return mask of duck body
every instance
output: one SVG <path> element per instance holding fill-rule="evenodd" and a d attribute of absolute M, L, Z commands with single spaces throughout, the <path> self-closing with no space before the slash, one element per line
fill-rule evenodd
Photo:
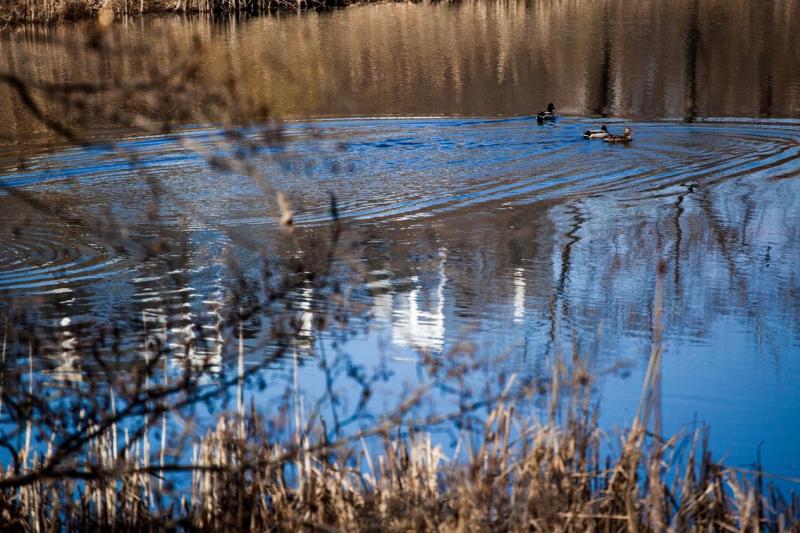
<path fill-rule="evenodd" d="M 610 134 L 607 129 L 606 125 L 604 125 L 599 129 L 592 129 L 586 130 L 583 134 L 584 139 L 604 139 L 610 136 Z"/>
<path fill-rule="evenodd" d="M 604 139 L 605 142 L 618 143 L 628 143 L 632 141 L 632 129 L 626 127 L 623 135 L 616 135 L 610 134 L 606 137 Z"/>
<path fill-rule="evenodd" d="M 555 108 L 553 103 L 549 103 L 546 111 L 540 111 L 537 115 L 537 122 L 542 123 L 546 121 L 553 121 L 558 117 L 555 113 Z"/>

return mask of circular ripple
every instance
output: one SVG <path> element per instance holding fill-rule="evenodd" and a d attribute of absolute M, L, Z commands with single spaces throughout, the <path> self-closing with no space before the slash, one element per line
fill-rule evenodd
<path fill-rule="evenodd" d="M 797 173 L 800 166 L 800 148 L 796 129 L 787 126 L 744 121 L 738 124 L 610 123 L 611 131 L 620 132 L 625 124 L 634 128 L 634 143 L 623 146 L 581 139 L 581 132 L 597 120 L 563 119 L 556 124 L 540 127 L 531 120 L 444 120 L 436 121 L 374 120 L 368 129 L 358 130 L 327 122 L 318 137 L 335 140 L 345 147 L 338 166 L 349 170 L 338 174 L 314 171 L 296 196 L 305 198 L 318 192 L 307 189 L 310 182 L 324 183 L 325 189 L 336 192 L 340 216 L 364 221 L 427 217 L 479 205 L 516 205 L 563 197 L 613 193 L 640 200 L 685 183 L 711 183 L 748 176 L 769 178 Z M 295 217 L 298 223 L 316 224 L 327 220 L 327 198 Z M 294 151 L 311 154 L 324 153 L 313 139 L 296 138 Z"/>
<path fill-rule="evenodd" d="M 98 238 L 67 226 L 44 225 L 41 220 L 28 221 L 28 227 L 4 224 L 0 233 L 0 292 L 66 292 L 79 285 L 94 282 L 114 275 L 121 270 L 124 259 L 110 246 L 105 244 Z"/>
<path fill-rule="evenodd" d="M 287 192 L 296 211 L 296 223 L 314 225 L 329 220 L 330 192 L 336 193 L 339 215 L 352 220 L 379 221 L 432 217 L 475 208 L 490 210 L 560 198 L 606 194 L 632 202 L 645 202 L 654 197 L 675 194 L 682 184 L 708 184 L 744 178 L 773 179 L 797 174 L 800 170 L 800 144 L 795 126 L 741 122 L 737 124 L 628 123 L 634 130 L 634 142 L 625 147 L 581 139 L 581 132 L 597 120 L 562 119 L 554 125 L 537 126 L 534 120 L 521 118 L 501 120 L 465 119 L 393 119 L 362 121 L 329 121 L 289 125 L 285 151 L 263 158 L 263 170 L 276 188 Z M 162 189 L 162 209 L 172 209 L 183 225 L 175 232 L 269 224 L 276 218 L 257 186 L 231 173 L 222 173 L 203 167 L 200 156 L 180 148 L 180 143 L 170 138 L 143 138 L 125 141 L 125 149 L 137 155 L 137 166 L 101 150 L 75 150 L 51 156 L 38 174 L 0 176 L 4 184 L 25 177 L 25 189 L 55 195 L 43 202 L 58 201 L 56 184 L 47 176 L 77 176 L 80 194 L 91 200 L 93 210 L 110 209 L 123 225 L 139 218 L 151 193 L 139 176 L 145 166 Z M 0 220 L 0 291 L 54 291 L 114 276 L 126 266 L 117 250 L 78 228 L 65 227 L 44 215 L 16 215 L 16 199 L 0 195 L 0 209 L 19 221 Z M 212 148 L 215 142 L 212 133 L 189 132 L 193 143 Z M 611 131 L 621 131 L 623 123 L 610 122 Z M 72 205 L 77 214 L 89 207 Z"/>

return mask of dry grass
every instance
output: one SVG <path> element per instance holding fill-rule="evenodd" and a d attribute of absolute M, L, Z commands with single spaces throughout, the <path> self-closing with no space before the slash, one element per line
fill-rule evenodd
<path fill-rule="evenodd" d="M 630 430 L 616 442 L 605 439 L 590 401 L 592 379 L 577 360 L 556 365 L 549 388 L 549 414 L 543 422 L 522 414 L 531 398 L 509 382 L 475 432 L 463 430 L 454 449 L 435 442 L 435 430 L 465 412 L 425 419 L 392 418 L 332 442 L 303 417 L 296 394 L 288 432 L 272 433 L 256 410 L 237 400 L 237 412 L 218 418 L 218 424 L 177 455 L 186 461 L 165 463 L 164 439 L 154 446 L 147 430 L 134 441 L 116 423 L 90 440 L 88 454 L 53 472 L 39 467 L 50 462 L 50 448 L 39 455 L 27 434 L 20 456 L 22 472 L 6 471 L 0 478 L 0 519 L 9 528 L 33 531 L 82 530 L 97 527 L 130 530 L 294 530 L 589 531 L 799 531 L 800 505 L 764 488 L 760 472 L 744 473 L 713 461 L 704 429 L 665 439 L 647 428 L 658 424 L 659 410 L 660 352 L 657 326 L 640 405 Z M 659 319 L 660 283 L 653 319 Z"/>
<path fill-rule="evenodd" d="M 149 13 L 197 13 L 222 15 L 239 13 L 260 14 L 277 11 L 297 12 L 312 9 L 328 9 L 362 2 L 365 0 L 0 0 L 0 26 L 18 24 L 46 24 L 66 21 L 95 18 L 106 12 L 119 16 Z"/>
<path fill-rule="evenodd" d="M 592 419 L 574 411 L 564 426 L 552 422 L 519 427 L 513 400 L 498 404 L 486 419 L 479 446 L 447 454 L 428 432 L 414 433 L 395 428 L 402 436 L 382 439 L 381 452 L 370 452 L 362 439 L 347 439 L 347 444 L 316 442 L 301 434 L 299 447 L 271 442 L 259 433 L 257 416 L 224 418 L 196 444 L 190 465 L 191 481 L 184 494 L 164 492 L 158 466 L 150 464 L 147 436 L 130 448 L 130 456 L 120 463 L 116 458 L 115 431 L 94 440 L 89 460 L 98 466 L 84 475 L 42 480 L 2 491 L 2 519 L 5 525 L 38 531 L 112 526 L 127 529 L 183 528 L 209 530 L 329 530 L 422 530 L 475 531 L 479 530 L 594 531 L 684 530 L 721 531 L 797 530 L 798 506 L 765 493 L 753 480 L 712 460 L 701 431 L 691 435 L 688 456 L 679 462 L 673 455 L 677 439 L 664 442 L 647 436 L 643 429 L 633 429 L 614 456 L 601 461 L 602 435 Z M 35 471 L 38 461 L 34 452 L 27 463 Z"/>
<path fill-rule="evenodd" d="M 47 23 L 59 21 L 80 19 L 94 17 L 100 10 L 102 2 L 94 0 L 1 0 L 0 5 L 0 25 L 24 23 Z"/>

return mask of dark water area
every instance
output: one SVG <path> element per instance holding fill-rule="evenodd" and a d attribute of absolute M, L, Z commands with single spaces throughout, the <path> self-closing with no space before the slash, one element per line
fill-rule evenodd
<path fill-rule="evenodd" d="M 350 295 L 371 319 L 345 346 L 362 361 L 385 355 L 400 376 L 412 373 L 420 353 L 443 357 L 458 343 L 471 342 L 477 354 L 504 355 L 497 372 L 547 376 L 555 353 L 580 352 L 603 377 L 596 386 L 605 430 L 628 426 L 635 412 L 652 336 L 651 312 L 658 260 L 666 261 L 663 401 L 666 433 L 708 422 L 713 449 L 733 466 L 752 467 L 759 449 L 767 472 L 800 479 L 800 204 L 800 71 L 799 5 L 792 2 L 687 2 L 569 2 L 370 5 L 326 14 L 213 23 L 196 19 L 132 19 L 116 28 L 133 50 L 151 35 L 169 34 L 185 50 L 197 45 L 189 36 L 198 31 L 205 48 L 203 74 L 212 83 L 235 71 L 245 97 L 264 100 L 283 117 L 341 117 L 286 122 L 282 146 L 264 150 L 258 168 L 288 197 L 298 234 L 290 249 L 280 240 L 274 199 L 248 178 L 211 168 L 199 153 L 214 146 L 220 132 L 196 126 L 165 136 L 132 136 L 87 126 L 99 139 L 118 141 L 114 148 L 52 148 L 51 138 L 5 88 L 0 88 L 0 184 L 0 309 L 58 337 L 69 329 L 122 322 L 129 325 L 120 342 L 135 354 L 143 335 L 139 324 L 171 324 L 164 337 L 179 347 L 193 321 L 212 326 L 237 276 L 231 257 L 246 269 L 256 268 L 261 254 L 311 256 L 330 219 L 330 193 L 334 193 L 357 268 L 364 273 L 369 290 Z M 79 26 L 2 37 L 1 68 L 71 81 L 136 71 L 143 62 L 169 62 L 168 51 L 117 57 L 98 65 L 57 43 Z M 603 114 L 613 132 L 632 126 L 635 142 L 622 147 L 580 138 Z M 144 260 L 134 247 L 150 235 L 170 235 L 171 248 Z M 79 379 L 88 367 L 52 351 L 61 379 Z M 552 99 L 565 117 L 542 126 L 528 116 Z M 256 322 L 246 328 L 247 357 L 257 358 L 264 334 Z M 126 230 L 125 247 L 106 238 L 101 223 L 108 215 Z M 293 295 L 297 310 L 307 313 L 311 289 Z M 325 333 L 307 348 L 312 353 L 339 340 Z M 221 372 L 223 347 L 213 343 L 189 357 L 218 353 Z M 322 379 L 310 368 L 302 375 L 310 390 Z"/>

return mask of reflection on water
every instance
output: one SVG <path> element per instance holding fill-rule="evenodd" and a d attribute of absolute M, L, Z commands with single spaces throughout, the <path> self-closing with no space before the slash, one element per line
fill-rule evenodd
<path fill-rule="evenodd" d="M 310 13 L 301 17 L 269 17 L 213 23 L 202 19 L 159 18 L 131 19 L 115 26 L 121 52 L 110 58 L 83 53 L 66 43 L 87 29 L 79 25 L 2 35 L 0 69 L 55 81 L 134 79 L 148 67 L 168 67 L 175 55 L 196 51 L 203 55 L 202 77 L 218 85 L 233 76 L 244 99 L 269 104 L 280 116 L 477 115 L 531 115 L 554 99 L 560 113 L 584 116 L 595 114 L 646 118 L 727 116 L 800 117 L 800 70 L 795 59 L 800 56 L 800 7 L 792 0 L 753 2 L 749 0 L 665 0 L 633 3 L 623 0 L 571 1 L 503 2 L 466 1 L 453 4 L 400 4 L 362 6 L 332 13 Z M 42 126 L 23 109 L 7 87 L 0 87 L 0 115 L 5 140 L 23 144 Z M 127 102 L 121 98 L 117 106 L 125 110 Z"/>
<path fill-rule="evenodd" d="M 797 220 L 800 146 L 797 126 L 747 122 L 719 124 L 632 123 L 638 138 L 628 147 L 580 139 L 588 122 L 570 118 L 542 127 L 531 119 L 328 120 L 287 126 L 285 153 L 263 158 L 264 169 L 291 200 L 297 225 L 294 248 L 282 249 L 274 231 L 277 215 L 252 186 L 235 175 L 215 172 L 171 137 L 132 139 L 128 147 L 154 169 L 164 195 L 158 227 L 169 236 L 170 246 L 156 252 L 135 252 L 138 239 L 157 231 L 131 196 L 146 206 L 152 199 L 136 168 L 104 150 L 70 151 L 45 156 L 25 170 L 0 176 L 0 180 L 21 182 L 29 196 L 59 207 L 51 212 L 32 210 L 14 194 L 0 197 L 2 311 L 41 331 L 51 331 L 57 345 L 41 348 L 56 379 L 80 379 L 93 363 L 76 357 L 73 344 L 87 328 L 100 328 L 124 337 L 93 347 L 101 352 L 130 349 L 141 357 L 155 344 L 176 346 L 174 367 L 188 363 L 208 369 L 210 377 L 221 370 L 225 343 L 218 330 L 238 279 L 259 268 L 260 252 L 302 257 L 316 252 L 315 235 L 325 230 L 330 191 L 335 191 L 351 247 L 367 278 L 367 293 L 352 293 L 375 319 L 365 338 L 372 350 L 384 349 L 401 365 L 423 352 L 438 357 L 465 340 L 480 354 L 507 355 L 502 370 L 531 375 L 548 372 L 554 351 L 583 353 L 596 370 L 622 365 L 634 378 L 610 375 L 598 386 L 608 427 L 631 420 L 651 333 L 651 305 L 657 260 L 666 259 L 664 393 L 667 430 L 674 430 L 698 417 L 711 423 L 717 448 L 730 453 L 735 464 L 749 465 L 761 440 L 767 470 L 798 476 L 800 380 L 800 225 Z M 301 285 L 290 294 L 292 318 L 304 339 L 296 348 L 312 355 L 329 341 L 315 338 L 314 289 Z M 105 242 L 90 222 L 109 210 L 128 228 L 129 247 L 119 248 Z M 242 331 L 246 349 L 254 358 L 269 339 L 270 324 L 251 316 Z"/>
<path fill-rule="evenodd" d="M 265 99 L 287 115 L 519 115 L 515 118 L 322 120 L 287 124 L 284 145 L 256 159 L 293 207 L 296 230 L 290 245 L 278 238 L 276 209 L 255 184 L 209 167 L 187 144 L 209 148 L 218 132 L 205 129 L 120 141 L 117 147 L 48 151 L 22 144 L 38 126 L 2 87 L 0 182 L 19 189 L 0 193 L 0 312 L 19 324 L 18 337 L 43 331 L 54 343 L 36 347 L 52 380 L 80 380 L 95 364 L 79 354 L 94 353 L 146 358 L 160 346 L 174 347 L 173 365 L 203 367 L 211 380 L 225 371 L 224 354 L 238 348 L 220 331 L 227 315 L 249 295 L 243 286 L 266 290 L 269 280 L 246 286 L 262 270 L 264 257 L 306 258 L 319 252 L 320 235 L 326 231 L 333 191 L 353 257 L 341 258 L 342 266 L 366 273 L 366 290 L 348 295 L 375 319 L 359 341 L 404 363 L 423 353 L 438 357 L 465 340 L 480 354 L 508 356 L 500 372 L 547 373 L 553 353 L 579 351 L 596 370 L 622 365 L 635 376 L 609 375 L 598 386 L 608 427 L 630 421 L 651 334 L 651 308 L 656 263 L 666 260 L 664 398 L 669 433 L 697 417 L 711 423 L 716 449 L 730 453 L 734 464 L 750 464 L 761 441 L 767 470 L 800 477 L 800 390 L 800 318 L 799 129 L 792 120 L 669 122 L 655 119 L 733 116 L 797 117 L 800 113 L 798 6 L 789 0 L 768 3 L 684 1 L 633 3 L 609 2 L 463 2 L 455 5 L 399 4 L 360 7 L 330 14 L 211 23 L 202 20 L 136 19 L 116 27 L 132 53 L 99 62 L 62 46 L 65 28 L 4 36 L 0 61 L 17 71 L 64 81 L 134 75 L 145 62 L 169 63 L 170 49 L 143 50 L 137 44 L 165 31 L 184 50 L 196 46 L 189 36 L 198 31 L 206 56 L 202 75 L 217 83 L 233 72 L 250 100 Z M 296 352 L 314 356 L 341 338 L 316 334 L 313 285 L 301 282 L 289 289 L 288 317 L 300 333 Z M 579 115 L 629 115 L 637 138 L 629 147 L 582 140 L 581 133 L 596 121 Z M 250 358 L 259 357 L 275 326 L 256 313 L 243 319 L 241 341 Z M 567 118 L 541 126 L 527 117 L 553 98 Z M 109 231 L 108 212 L 124 231 Z M 609 119 L 613 132 L 624 124 Z"/>
<path fill-rule="evenodd" d="M 423 285 L 418 276 L 412 276 L 409 280 L 412 287 L 407 294 L 403 295 L 396 306 L 392 300 L 379 300 L 376 304 L 392 306 L 387 310 L 377 309 L 379 316 L 389 316 L 393 319 L 389 323 L 392 333 L 392 339 L 395 345 L 405 347 L 411 347 L 419 351 L 441 354 L 444 347 L 445 333 L 445 295 L 444 290 L 448 279 L 445 272 L 446 250 L 439 250 L 440 259 L 435 272 L 436 279 L 433 287 L 427 287 L 422 298 Z"/>

